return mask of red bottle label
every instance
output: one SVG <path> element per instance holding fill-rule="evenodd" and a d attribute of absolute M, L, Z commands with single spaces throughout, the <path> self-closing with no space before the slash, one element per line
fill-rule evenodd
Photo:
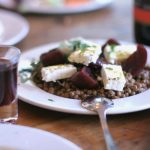
<path fill-rule="evenodd" d="M 144 24 L 150 25 L 150 10 L 145 10 L 136 6 L 134 8 L 134 15 L 135 21 L 137 21 Z"/>

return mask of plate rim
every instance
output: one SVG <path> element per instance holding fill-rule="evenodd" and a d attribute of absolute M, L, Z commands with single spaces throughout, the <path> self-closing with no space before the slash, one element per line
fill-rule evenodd
<path fill-rule="evenodd" d="M 39 103 L 34 102 L 34 100 L 30 100 L 23 96 L 18 92 L 18 95 L 20 99 L 21 100 L 30 104 L 36 106 L 46 109 L 51 110 L 62 112 L 69 113 L 77 114 L 92 115 L 97 113 L 95 113 L 84 109 L 80 106 L 80 110 L 81 108 L 80 112 L 79 110 L 73 110 L 69 109 L 67 110 L 62 108 L 56 109 L 58 108 L 53 106 L 43 104 L 42 105 Z M 111 115 L 118 114 L 122 114 L 134 112 L 145 110 L 150 108 L 150 103 L 147 105 L 149 106 L 141 105 L 140 108 L 134 107 L 135 108 L 127 111 L 125 110 L 120 111 L 122 110 L 117 110 L 115 111 L 111 109 L 106 113 L 109 114 L 113 114 Z M 34 51 L 40 49 L 44 49 L 44 48 L 48 50 L 48 47 L 55 47 L 61 42 L 56 42 L 52 43 L 46 44 L 32 48 L 22 53 L 22 57 L 24 57 L 24 55 L 28 55 L 31 51 Z M 150 93 L 150 89 L 148 89 L 148 90 L 139 94 L 132 96 L 124 98 L 119 99 L 117 100 L 113 100 L 116 106 L 119 103 L 123 103 L 124 99 L 128 99 L 129 102 L 132 97 L 133 99 L 140 96 L 141 97 L 145 95 L 147 96 L 148 95 L 149 97 Z M 54 95 L 49 93 L 41 89 L 36 86 L 35 86 L 37 89 L 42 91 L 42 93 L 47 93 L 45 94 Z M 80 100 L 75 100 L 73 101 L 77 101 L 79 102 L 74 102 L 77 104 L 75 105 L 80 105 Z M 102 42 L 107 41 L 103 39 L 101 39 L 103 40 L 98 40 Z M 18 87 L 24 86 L 24 84 L 20 84 Z M 57 96 L 57 97 L 62 98 L 62 97 Z M 132 44 L 135 44 L 133 43 L 129 42 Z M 123 106 L 122 109 L 124 109 Z M 96 40 L 95 38 L 94 41 Z M 71 100 L 73 99 L 68 99 Z M 129 43 L 128 41 L 127 43 Z M 56 96 L 55 94 L 54 96 Z M 65 97 L 64 99 L 66 99 Z"/>

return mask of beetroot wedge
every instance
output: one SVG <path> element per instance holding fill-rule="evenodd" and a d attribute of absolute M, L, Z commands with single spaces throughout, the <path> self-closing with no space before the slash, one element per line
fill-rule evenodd
<path fill-rule="evenodd" d="M 142 71 L 145 66 L 147 59 L 147 51 L 144 47 L 144 46 L 139 44 L 138 46 L 137 44 L 137 51 L 136 51 L 127 59 L 123 62 L 122 66 L 124 71 L 129 72 L 134 76 L 136 76 Z"/>
<path fill-rule="evenodd" d="M 84 89 L 92 89 L 97 87 L 98 86 L 98 82 L 93 78 L 90 68 L 86 67 L 83 67 L 81 70 L 74 74 L 71 78 L 72 83 L 79 88 Z"/>
<path fill-rule="evenodd" d="M 91 69 L 100 70 L 101 70 L 103 62 L 103 60 L 98 58 L 96 62 L 97 63 L 90 63 L 89 66 Z"/>
<path fill-rule="evenodd" d="M 40 56 L 40 60 L 44 66 L 54 65 L 61 64 L 66 62 L 66 58 L 64 54 L 60 51 L 58 50 L 60 49 L 55 49 L 50 51 L 46 53 L 45 53 Z"/>

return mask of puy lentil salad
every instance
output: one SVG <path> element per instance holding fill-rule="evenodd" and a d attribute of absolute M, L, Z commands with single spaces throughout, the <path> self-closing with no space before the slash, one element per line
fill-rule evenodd
<path fill-rule="evenodd" d="M 79 64 L 76 59 L 73 61 L 68 59 L 71 59 L 70 55 L 80 49 L 81 50 L 81 54 L 86 52 L 89 47 L 92 46 L 91 50 L 97 46 L 91 43 L 85 42 L 80 42 L 84 39 L 75 39 L 68 41 L 66 41 L 60 44 L 60 47 L 57 48 L 41 55 L 39 63 L 37 64 L 32 73 L 32 79 L 36 84 L 40 88 L 52 94 L 68 98 L 78 99 L 82 100 L 92 95 L 95 96 L 100 96 L 109 98 L 113 99 L 126 97 L 141 93 L 150 88 L 150 67 L 145 67 L 147 55 L 145 48 L 141 45 L 136 45 L 135 50 L 131 49 L 132 53 L 127 51 L 121 54 L 122 53 L 116 49 L 122 48 L 120 44 L 115 40 L 111 39 L 109 40 L 101 46 L 98 53 L 98 57 L 96 57 L 96 62 L 95 60 L 88 63 L 81 60 Z M 123 74 L 125 78 L 125 82 L 120 81 L 119 83 L 117 77 L 113 83 L 120 84 L 124 84 L 121 90 L 118 86 L 111 85 L 108 83 L 104 83 L 104 76 L 102 76 L 102 70 L 104 63 L 110 71 L 115 66 L 121 66 Z M 61 65 L 62 68 L 64 64 L 66 65 L 70 64 L 73 65 L 70 77 L 63 77 L 62 80 L 58 74 L 62 74 L 60 70 L 54 75 L 58 77 L 58 79 L 54 80 L 48 81 L 43 80 L 43 76 L 48 74 L 47 73 L 43 74 L 42 71 L 43 68 L 50 69 L 47 67 L 52 66 Z M 113 55 L 111 56 L 107 55 L 115 52 L 115 51 L 119 52 L 119 57 Z M 54 67 L 52 70 L 48 71 L 51 72 L 55 70 Z M 48 78 L 53 78 L 53 76 L 49 76 Z M 108 84 L 110 85 L 103 85 Z"/>

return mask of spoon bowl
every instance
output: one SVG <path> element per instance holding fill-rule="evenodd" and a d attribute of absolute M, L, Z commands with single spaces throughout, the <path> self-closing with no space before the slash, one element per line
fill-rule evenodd
<path fill-rule="evenodd" d="M 82 101 L 81 103 L 82 107 L 83 107 L 89 110 L 93 111 L 97 111 L 97 109 L 98 109 L 105 106 L 105 107 L 110 108 L 108 107 L 113 107 L 114 105 L 113 101 L 107 98 L 101 97 L 88 97 L 88 98 Z"/>
<path fill-rule="evenodd" d="M 116 144 L 115 143 L 109 131 L 107 123 L 106 114 L 107 110 L 112 107 L 114 106 L 114 104 L 112 100 L 107 98 L 101 97 L 88 97 L 88 98 L 82 101 L 81 104 L 82 107 L 87 109 L 91 111 L 96 111 L 98 113 L 101 123 L 102 127 L 105 140 L 106 144 L 108 150 L 117 150 Z"/>

